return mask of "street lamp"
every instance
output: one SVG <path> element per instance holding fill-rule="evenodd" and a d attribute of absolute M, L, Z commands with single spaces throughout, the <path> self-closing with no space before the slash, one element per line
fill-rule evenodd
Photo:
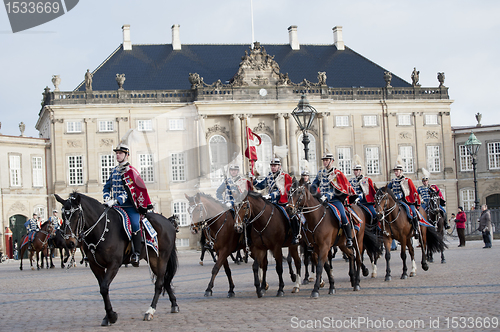
<path fill-rule="evenodd" d="M 308 160 L 308 145 L 310 142 L 307 131 L 309 130 L 313 122 L 316 117 L 317 113 L 316 109 L 310 105 L 304 93 L 296 108 L 291 112 L 300 129 L 303 133 L 302 143 L 304 144 L 305 160 Z"/>
<path fill-rule="evenodd" d="M 476 137 L 472 131 L 465 145 L 468 152 L 472 157 L 473 173 L 474 179 L 475 199 L 474 204 L 475 202 L 475 210 L 479 210 L 479 203 L 477 189 L 476 167 L 477 163 L 476 158 L 478 151 L 482 143 Z"/>

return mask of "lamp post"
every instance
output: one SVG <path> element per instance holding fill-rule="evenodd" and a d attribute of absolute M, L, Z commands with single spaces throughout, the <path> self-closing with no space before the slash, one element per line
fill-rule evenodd
<path fill-rule="evenodd" d="M 478 140 L 472 131 L 465 145 L 469 154 L 472 156 L 473 173 L 474 179 L 475 201 L 474 200 L 475 206 L 475 210 L 479 210 L 479 203 L 477 189 L 476 164 L 477 165 L 476 157 L 479 149 L 480 148 L 482 143 Z"/>
<path fill-rule="evenodd" d="M 310 105 L 304 93 L 296 108 L 291 112 L 294 118 L 303 134 L 302 142 L 304 146 L 305 160 L 308 160 L 308 145 L 310 142 L 307 131 L 309 130 L 313 122 L 317 115 L 316 109 Z"/>

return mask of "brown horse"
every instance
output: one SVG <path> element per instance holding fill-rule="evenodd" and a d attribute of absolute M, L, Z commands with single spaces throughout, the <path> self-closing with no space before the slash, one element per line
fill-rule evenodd
<path fill-rule="evenodd" d="M 34 271 L 33 262 L 33 256 L 36 252 L 37 269 L 40 270 L 39 261 L 39 253 L 42 252 L 42 269 L 43 267 L 43 256 L 46 260 L 46 267 L 49 268 L 48 259 L 48 240 L 50 235 L 53 231 L 53 227 L 51 222 L 47 221 L 42 224 L 40 231 L 35 233 L 34 239 L 31 245 L 27 242 L 21 247 L 19 256 L 21 260 L 20 265 L 20 270 L 22 270 L 23 266 L 22 262 L 25 251 L 29 249 L 29 257 L 31 268 Z M 25 235 L 22 239 L 21 243 L 24 243 L 24 238 L 29 235 Z"/>
<path fill-rule="evenodd" d="M 235 297 L 234 288 L 235 287 L 227 258 L 231 253 L 243 247 L 240 243 L 241 234 L 238 234 L 234 227 L 235 220 L 231 211 L 224 205 L 209 195 L 202 193 L 198 193 L 191 197 L 185 194 L 185 196 L 188 200 L 189 204 L 189 210 L 193 224 L 201 224 L 201 228 L 206 240 L 206 244 L 217 253 L 217 259 L 212 271 L 212 276 L 205 292 L 205 296 L 212 296 L 215 279 L 222 265 L 223 266 L 229 283 L 229 289 L 227 297 L 230 298 Z"/>
<path fill-rule="evenodd" d="M 292 292 L 298 292 L 300 288 L 299 284 L 301 263 L 298 251 L 298 245 L 291 245 L 292 239 L 288 219 L 276 206 L 265 199 L 258 193 L 250 191 L 242 202 L 237 205 L 236 210 L 236 226 L 246 225 L 244 226 L 246 237 L 251 241 L 250 248 L 251 256 L 254 260 L 252 267 L 254 274 L 254 282 L 258 298 L 262 297 L 267 288 L 266 277 L 268 260 L 266 255 L 269 249 L 272 253 L 276 262 L 276 270 L 279 280 L 279 285 L 277 296 L 283 296 L 284 292 L 283 269 L 282 264 L 283 258 L 282 247 L 288 247 L 294 261 L 298 277 L 293 272 L 291 267 L 290 272 L 292 280 L 295 284 Z M 259 271 L 262 271 L 262 279 L 259 278 Z"/>
<path fill-rule="evenodd" d="M 390 246 L 393 238 L 397 240 L 401 243 L 401 258 L 403 262 L 403 272 L 400 279 L 407 279 L 406 248 L 407 248 L 411 258 L 412 266 L 410 273 L 410 277 L 416 276 L 416 267 L 414 255 L 414 249 L 411 240 L 414 235 L 414 229 L 407 215 L 405 208 L 398 202 L 391 189 L 385 186 L 377 190 L 375 197 L 375 206 L 381 225 L 386 253 L 385 252 L 386 266 L 386 271 L 385 280 L 390 282 L 391 278 L 390 260 L 391 256 Z M 422 251 L 422 256 L 421 265 L 423 270 L 427 271 L 429 267 L 427 263 L 426 256 L 427 249 L 435 252 L 440 248 L 444 248 L 444 242 L 440 240 L 434 228 L 421 225 L 419 228 L 420 232 L 419 241 Z M 376 264 L 378 257 L 374 257 L 374 277 L 376 274 Z M 427 214 L 421 207 L 419 211 L 425 219 Z"/>

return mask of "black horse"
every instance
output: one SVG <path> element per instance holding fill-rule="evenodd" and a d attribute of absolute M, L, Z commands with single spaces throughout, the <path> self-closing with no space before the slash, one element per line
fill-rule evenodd
<path fill-rule="evenodd" d="M 66 241 L 62 232 L 61 229 L 56 229 L 52 234 L 48 241 L 49 248 L 50 268 L 54 268 L 55 266 L 53 263 L 53 254 L 55 249 L 59 249 L 59 256 L 61 259 L 61 268 L 64 268 L 65 264 L 70 256 L 70 252 L 66 244 Z M 64 257 L 63 254 L 63 249 L 64 251 Z M 43 252 L 42 255 L 43 258 Z"/>
<path fill-rule="evenodd" d="M 113 280 L 122 264 L 130 263 L 130 242 L 122 224 L 121 217 L 117 211 L 109 208 L 92 198 L 79 193 L 73 192 L 66 201 L 55 194 L 56 200 L 63 205 L 64 233 L 70 249 L 76 248 L 80 242 L 89 261 L 90 267 L 98 281 L 105 306 L 106 315 L 103 320 L 101 325 L 105 326 L 115 323 L 118 317 L 117 313 L 113 311 L 109 296 L 109 286 Z M 175 216 L 168 219 L 156 213 L 147 213 L 146 216 L 158 234 L 158 254 L 149 246 L 147 251 L 143 246 L 141 258 L 149 257 L 149 264 L 156 277 L 155 292 L 151 305 L 144 315 L 144 320 L 152 320 L 160 293 L 168 293 L 171 303 L 171 312 L 180 312 L 171 284 L 178 266 L 177 253 L 175 244 L 176 232 L 172 219 L 178 218 Z"/>
<path fill-rule="evenodd" d="M 429 219 L 436 227 L 436 231 L 440 238 L 444 241 L 444 224 L 447 217 L 445 212 L 440 208 L 444 201 L 435 190 L 431 189 L 429 192 L 430 196 L 428 206 L 426 210 Z M 441 263 L 446 263 L 444 252 L 445 247 L 443 245 L 439 250 L 441 254 Z M 427 258 L 429 262 L 433 262 L 433 252 L 429 250 L 427 252 Z"/>

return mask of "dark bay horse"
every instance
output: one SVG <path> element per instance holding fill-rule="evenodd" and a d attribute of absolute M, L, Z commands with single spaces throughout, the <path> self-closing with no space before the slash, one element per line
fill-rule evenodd
<path fill-rule="evenodd" d="M 64 264 L 69 260 L 70 254 L 68 247 L 67 247 L 65 238 L 61 229 L 56 229 L 53 233 L 49 239 L 49 248 L 50 268 L 56 267 L 54 266 L 52 257 L 53 253 L 57 249 L 59 249 L 59 256 L 61 260 L 61 268 L 64 268 Z M 64 251 L 64 257 L 63 254 L 63 249 Z"/>
<path fill-rule="evenodd" d="M 251 256 L 254 260 L 252 267 L 254 274 L 254 282 L 258 298 L 262 297 L 267 287 L 266 277 L 268 261 L 267 256 L 268 250 L 272 252 L 276 262 L 276 270 L 279 280 L 279 287 L 277 292 L 277 296 L 284 296 L 283 268 L 282 264 L 283 258 L 282 247 L 288 247 L 294 261 L 297 273 L 296 276 L 291 267 L 289 268 L 292 280 L 295 283 L 293 292 L 298 292 L 300 288 L 299 284 L 301 263 L 298 251 L 298 245 L 292 245 L 289 221 L 277 207 L 265 199 L 257 192 L 250 191 L 245 198 L 236 208 L 236 227 L 240 226 L 245 228 L 246 235 L 250 240 L 251 244 L 250 247 Z M 259 276 L 259 271 L 262 271 L 262 280 Z"/>
<path fill-rule="evenodd" d="M 121 217 L 115 209 L 111 209 L 92 198 L 74 191 L 66 201 L 56 194 L 56 198 L 63 206 L 64 233 L 70 249 L 76 248 L 80 242 L 87 257 L 92 271 L 97 279 L 104 302 L 106 314 L 101 324 L 102 326 L 110 325 L 116 322 L 118 317 L 117 313 L 113 311 L 109 296 L 109 287 L 122 264 L 129 263 L 130 253 L 130 242 L 124 229 Z M 175 227 L 172 221 L 156 213 L 147 213 L 146 216 L 158 234 L 158 247 L 159 255 L 150 247 L 143 246 L 141 255 L 141 259 L 148 257 L 151 269 L 156 277 L 155 292 L 151 305 L 144 315 L 144 320 L 151 320 L 155 312 L 159 296 L 163 291 L 168 293 L 171 304 L 171 312 L 178 312 L 179 310 L 171 285 L 172 280 L 176 272 L 178 265 L 177 255 L 175 243 L 176 233 Z"/>
<path fill-rule="evenodd" d="M 52 225 L 50 221 L 45 221 L 41 226 L 39 231 L 35 233 L 34 239 L 31 246 L 29 246 L 29 242 L 25 243 L 20 250 L 20 270 L 22 270 L 23 266 L 22 262 L 25 251 L 29 249 L 29 257 L 31 268 L 34 271 L 33 262 L 33 257 L 36 253 L 37 269 L 40 270 L 39 261 L 39 253 L 42 252 L 42 269 L 43 267 L 43 259 L 45 256 L 46 263 L 46 267 L 49 268 L 48 259 L 48 241 L 49 237 L 53 230 Z M 24 240 L 27 235 L 21 239 L 21 243 L 24 243 Z"/>
<path fill-rule="evenodd" d="M 430 222 L 436 225 L 438 235 L 444 242 L 444 223 L 447 217 L 445 215 L 444 211 L 440 207 L 441 198 L 440 198 L 438 193 L 434 190 L 430 190 L 430 197 L 428 205 L 426 212 Z M 430 263 L 434 261 L 433 257 L 433 253 L 431 250 L 427 250 L 427 258 Z M 441 256 L 441 263 L 447 263 L 444 255 L 444 248 L 440 248 Z"/>
<path fill-rule="evenodd" d="M 234 288 L 235 287 L 227 258 L 231 253 L 243 247 L 239 243 L 242 234 L 237 233 L 234 227 L 235 220 L 231 211 L 224 205 L 209 195 L 202 193 L 198 193 L 191 197 L 185 194 L 185 196 L 188 200 L 189 204 L 189 210 L 193 224 L 201 226 L 201 230 L 205 238 L 205 244 L 214 250 L 217 254 L 217 259 L 212 271 L 212 276 L 205 292 L 205 296 L 212 296 L 215 279 L 222 265 L 223 266 L 229 283 L 229 289 L 227 297 L 230 298 L 235 297 Z"/>

